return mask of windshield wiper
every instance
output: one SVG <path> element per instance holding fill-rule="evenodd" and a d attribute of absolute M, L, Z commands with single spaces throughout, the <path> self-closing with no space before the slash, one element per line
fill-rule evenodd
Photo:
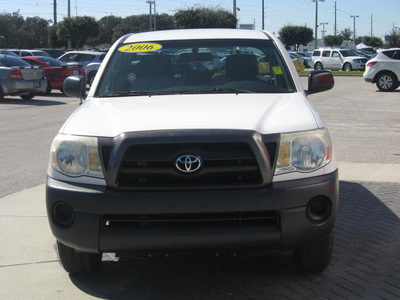
<path fill-rule="evenodd" d="M 117 92 L 109 94 L 107 94 L 99 96 L 100 97 L 116 97 L 133 96 L 147 96 L 158 95 L 162 95 L 166 93 L 157 92 L 145 91 L 129 91 L 127 92 Z"/>
<path fill-rule="evenodd" d="M 229 88 L 211 88 L 213 89 L 209 89 L 193 90 L 180 92 L 178 93 L 184 94 L 188 93 L 189 94 L 193 94 L 212 93 L 237 93 L 235 94 L 242 93 L 253 93 L 253 91 L 239 89 Z"/>

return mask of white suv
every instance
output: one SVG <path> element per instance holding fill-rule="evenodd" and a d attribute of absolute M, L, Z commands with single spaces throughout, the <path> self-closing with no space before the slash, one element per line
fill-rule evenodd
<path fill-rule="evenodd" d="M 332 253 L 333 231 L 338 205 L 338 172 L 334 149 L 327 129 L 318 113 L 307 100 L 307 94 L 328 90 L 333 87 L 333 76 L 328 70 L 310 71 L 308 91 L 304 89 L 289 55 L 280 41 L 273 35 L 263 31 L 227 29 L 191 29 L 129 34 L 119 39 L 112 47 L 101 66 L 86 99 L 64 124 L 52 143 L 48 172 L 46 202 L 51 230 L 56 238 L 61 261 L 66 271 L 76 273 L 92 271 L 99 265 L 102 252 L 112 252 L 119 256 L 129 253 L 169 253 L 178 250 L 198 250 L 219 252 L 256 251 L 267 249 L 292 250 L 299 268 L 321 272 L 328 266 Z M 67 95 L 85 97 L 84 77 L 72 76 L 65 79 L 64 90 Z M 223 68 L 210 70 L 202 63 L 217 52 L 226 61 Z"/>
<path fill-rule="evenodd" d="M 312 59 L 315 70 L 322 69 L 342 70 L 346 71 L 359 70 L 364 70 L 367 58 L 359 55 L 353 51 L 348 49 L 315 49 L 312 54 Z"/>
<path fill-rule="evenodd" d="M 379 90 L 384 91 L 392 91 L 400 86 L 400 48 L 392 48 L 390 49 L 384 49 L 378 50 L 377 55 L 368 61 L 363 77 L 366 82 L 375 83 Z"/>

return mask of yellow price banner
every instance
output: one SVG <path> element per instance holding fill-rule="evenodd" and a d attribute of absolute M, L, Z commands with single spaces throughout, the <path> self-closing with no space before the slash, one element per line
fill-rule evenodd
<path fill-rule="evenodd" d="M 148 52 L 155 51 L 161 49 L 162 49 L 162 45 L 154 43 L 133 43 L 135 44 L 131 44 L 123 46 L 118 49 L 121 52 L 131 53 L 144 52 Z"/>

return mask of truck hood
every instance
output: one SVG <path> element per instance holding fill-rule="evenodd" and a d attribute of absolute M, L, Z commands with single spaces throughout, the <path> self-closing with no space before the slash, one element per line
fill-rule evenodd
<path fill-rule="evenodd" d="M 114 137 L 126 132 L 158 130 L 203 129 L 214 129 L 251 130 L 264 134 L 316 129 L 324 126 L 317 112 L 308 102 L 303 93 L 291 93 L 289 94 L 228 94 L 174 95 L 122 97 L 104 98 L 89 98 L 70 116 L 61 129 L 59 133 L 75 135 L 91 136 Z"/>

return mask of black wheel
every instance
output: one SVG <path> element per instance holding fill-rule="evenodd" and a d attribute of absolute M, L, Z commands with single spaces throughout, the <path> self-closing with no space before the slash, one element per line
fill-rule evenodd
<path fill-rule="evenodd" d="M 314 68 L 315 70 L 319 70 L 323 69 L 323 67 L 322 63 L 318 62 L 316 64 L 315 62 Z"/>
<path fill-rule="evenodd" d="M 20 97 L 24 100 L 31 100 L 34 96 L 34 94 L 33 93 L 29 93 L 29 94 L 20 95 Z"/>
<path fill-rule="evenodd" d="M 347 72 L 350 71 L 352 71 L 352 67 L 350 63 L 345 63 L 343 67 L 343 70 Z"/>
<path fill-rule="evenodd" d="M 4 94 L 2 89 L 0 86 L 0 100 L 1 102 L 4 98 Z"/>
<path fill-rule="evenodd" d="M 316 272 L 320 272 L 326 269 L 330 262 L 332 256 L 333 248 L 333 233 L 332 231 L 319 239 L 311 242 L 303 248 L 293 250 L 293 257 L 296 265 L 302 270 Z"/>
<path fill-rule="evenodd" d="M 77 274 L 93 272 L 99 267 L 101 260 L 102 255 L 100 254 L 83 253 L 79 253 L 74 249 L 67 246 L 58 241 L 57 242 L 57 247 L 60 260 L 63 267 L 68 273 L 73 274 Z"/>
<path fill-rule="evenodd" d="M 47 86 L 45 91 L 44 94 L 47 95 L 51 94 L 52 87 L 51 86 L 49 81 L 47 81 Z"/>
<path fill-rule="evenodd" d="M 90 87 L 92 86 L 95 76 L 95 74 L 89 73 L 88 78 L 88 83 Z"/>
<path fill-rule="evenodd" d="M 380 74 L 379 74 L 376 80 L 376 84 L 379 90 L 384 91 L 391 91 L 397 88 L 398 87 L 398 83 L 397 80 L 393 74 L 389 73 L 382 73 Z"/>

